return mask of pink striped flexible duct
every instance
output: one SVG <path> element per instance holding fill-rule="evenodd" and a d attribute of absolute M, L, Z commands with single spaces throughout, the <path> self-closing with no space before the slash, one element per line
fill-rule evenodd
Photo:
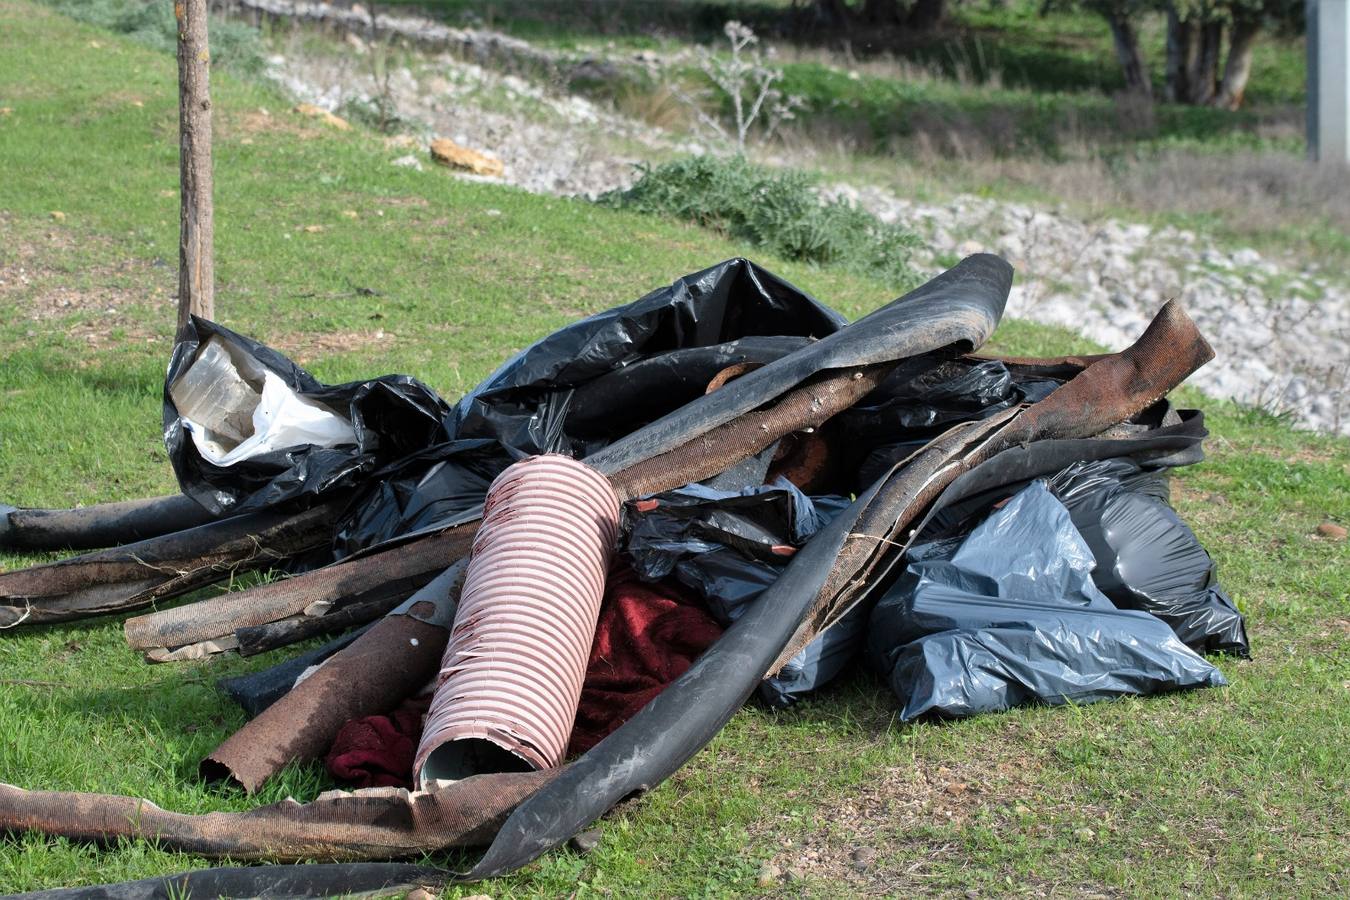
<path fill-rule="evenodd" d="M 621 502 L 607 478 L 584 464 L 559 454 L 521 459 L 500 474 L 488 490 L 482 524 L 475 538 L 455 621 L 413 768 L 423 787 L 436 780 L 459 780 L 476 773 L 550 768 L 560 765 L 573 725 L 605 585 L 608 563 L 617 535 Z"/>

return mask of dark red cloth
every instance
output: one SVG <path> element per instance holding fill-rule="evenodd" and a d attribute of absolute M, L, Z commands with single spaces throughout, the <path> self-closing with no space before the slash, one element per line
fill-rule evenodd
<path fill-rule="evenodd" d="M 385 786 L 410 787 L 415 750 L 423 729 L 423 721 L 431 700 L 429 694 L 406 700 L 398 709 L 386 716 L 373 716 L 349 721 L 340 729 L 325 760 L 326 769 L 338 781 L 361 788 Z"/>
<path fill-rule="evenodd" d="M 704 650 L 719 638 L 723 630 L 702 608 L 682 595 L 682 586 L 644 583 L 625 566 L 610 573 L 568 752 L 569 756 L 588 750 L 630 718 L 674 680 L 684 673 Z"/>
<path fill-rule="evenodd" d="M 628 567 L 617 567 L 609 576 L 568 752 L 568 756 L 584 752 L 620 726 L 690 667 L 700 654 L 721 636 L 722 629 L 702 608 L 684 596 L 680 585 L 644 584 Z M 388 786 L 411 787 L 413 759 L 431 697 L 425 696 L 408 700 L 392 714 L 352 720 L 341 728 L 324 763 L 335 780 L 359 787 Z"/>

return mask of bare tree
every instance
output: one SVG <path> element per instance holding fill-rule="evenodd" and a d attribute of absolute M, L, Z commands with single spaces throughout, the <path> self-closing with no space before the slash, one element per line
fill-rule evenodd
<path fill-rule="evenodd" d="M 190 315 L 214 318 L 213 201 L 211 105 L 209 91 L 209 72 L 210 60 L 207 24 L 207 0 L 175 0 L 174 9 L 178 27 L 177 57 L 179 72 L 180 152 L 180 243 L 177 329 L 181 333 Z"/>

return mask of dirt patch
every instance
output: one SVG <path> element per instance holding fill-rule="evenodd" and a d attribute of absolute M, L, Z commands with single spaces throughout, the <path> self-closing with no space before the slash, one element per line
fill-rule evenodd
<path fill-rule="evenodd" d="M 379 329 L 367 332 L 352 331 L 317 333 L 287 333 L 276 336 L 271 343 L 274 348 L 301 364 L 305 364 L 317 358 L 363 350 L 374 347 L 385 348 L 393 345 L 398 339 L 397 334 Z"/>
<path fill-rule="evenodd" d="M 415 196 L 403 196 L 401 197 L 385 197 L 375 198 L 375 202 L 385 206 L 396 207 L 426 207 L 430 205 L 430 201 L 423 197 Z"/>
<path fill-rule="evenodd" d="M 769 864 L 780 872 L 787 883 L 801 881 L 842 882 L 864 894 L 873 895 L 925 884 L 939 864 L 950 867 L 959 849 L 939 840 L 925 840 L 919 853 L 894 853 L 904 836 L 938 829 L 965 826 L 978 817 L 1015 820 L 1028 816 L 1040 804 L 1035 762 L 1028 760 L 1026 766 L 1003 762 L 994 766 L 914 764 L 887 768 L 853 790 L 816 807 L 821 825 L 804 836 L 783 840 Z M 765 820 L 752 827 L 752 832 L 768 836 L 789 829 L 786 821 Z"/>
<path fill-rule="evenodd" d="M 161 319 L 171 325 L 174 314 L 174 275 L 169 267 L 159 270 L 146 261 L 131 259 L 104 265 L 63 266 L 61 261 L 89 251 L 90 246 L 106 248 L 106 240 L 85 235 L 54 221 L 52 227 L 20 228 L 13 215 L 0 215 L 0 303 L 13 304 L 18 322 L 26 324 L 29 335 L 57 330 L 94 348 L 121 344 L 157 341 L 164 337 L 153 325 Z M 155 307 L 156 313 L 146 316 L 147 300 Z"/>
<path fill-rule="evenodd" d="M 223 115 L 218 115 L 214 126 L 217 139 L 231 140 L 265 134 L 282 134 L 308 140 L 319 137 L 324 133 L 306 124 L 301 118 L 287 111 L 273 111 L 263 108 L 251 110 L 227 112 Z"/>

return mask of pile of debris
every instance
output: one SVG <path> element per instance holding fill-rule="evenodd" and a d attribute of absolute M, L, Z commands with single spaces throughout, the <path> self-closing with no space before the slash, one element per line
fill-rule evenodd
<path fill-rule="evenodd" d="M 191 873 L 191 889 L 207 895 L 332 895 L 500 876 L 564 842 L 631 793 L 660 783 L 703 746 L 752 694 L 781 708 L 818 689 L 856 661 L 866 661 L 897 693 L 901 718 L 963 716 L 1032 702 L 1071 703 L 1225 683 L 1203 652 L 1248 653 L 1242 617 L 1217 583 L 1213 561 L 1167 503 L 1167 470 L 1202 459 L 1203 416 L 1163 398 L 1213 354 L 1182 309 L 1168 303 L 1134 345 L 1114 355 L 1036 359 L 975 356 L 997 326 L 1013 279 L 1010 265 L 978 254 L 854 324 L 747 260 L 730 260 L 542 338 L 452 406 L 407 375 L 326 386 L 274 350 L 208 321 L 194 320 L 174 351 L 165 384 L 165 441 L 183 494 L 75 510 L 0 510 L 0 545 L 23 550 L 111 548 L 0 575 L 0 626 L 26 626 L 157 607 L 125 620 L 126 641 L 153 662 L 256 653 L 327 635 L 331 641 L 274 667 L 221 683 L 253 718 L 200 763 L 203 777 L 255 791 L 289 762 L 323 760 L 335 779 L 356 789 L 234 813 L 178 815 L 134 797 L 28 791 L 0 784 L 0 828 L 96 840 L 136 838 L 207 857 L 330 864 L 227 868 Z M 378 861 L 486 844 L 486 855 L 466 874 Z M 176 606 L 162 603 L 247 570 L 284 569 L 290 577 Z M 120 886 L 111 896 L 181 893 L 186 875 Z"/>

